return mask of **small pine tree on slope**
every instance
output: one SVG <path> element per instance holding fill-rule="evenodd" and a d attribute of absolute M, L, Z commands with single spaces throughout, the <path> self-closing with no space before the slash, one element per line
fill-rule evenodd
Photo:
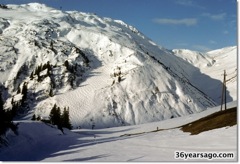
<path fill-rule="evenodd" d="M 51 123 L 54 125 L 60 125 L 61 114 L 59 106 L 58 108 L 56 104 L 55 104 L 52 109 L 49 116 L 50 118 Z"/>
<path fill-rule="evenodd" d="M 69 117 L 69 107 L 68 110 L 65 106 L 64 108 L 62 116 L 61 114 L 61 119 L 62 127 L 69 128 L 67 129 L 72 129 L 72 128 Z"/>

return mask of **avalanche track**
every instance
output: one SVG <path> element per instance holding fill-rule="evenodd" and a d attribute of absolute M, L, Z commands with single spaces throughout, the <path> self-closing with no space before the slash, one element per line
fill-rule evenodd
<path fill-rule="evenodd" d="M 105 65 L 106 66 L 100 66 L 100 67 L 93 70 L 87 75 L 86 79 L 81 85 L 81 86 L 74 90 L 66 93 L 67 94 L 62 94 L 55 96 L 55 100 L 57 105 L 64 106 L 69 106 L 72 112 L 73 111 L 70 115 L 75 117 L 71 117 L 72 124 L 77 125 L 78 123 L 82 121 L 78 118 L 83 118 L 87 116 L 92 110 L 98 106 L 95 105 L 102 104 L 98 101 L 102 101 L 97 97 L 96 96 L 96 91 L 110 85 L 111 83 L 109 80 L 110 73 L 109 70 L 110 70 L 109 66 Z M 76 108 L 77 106 L 77 109 L 73 109 Z"/>

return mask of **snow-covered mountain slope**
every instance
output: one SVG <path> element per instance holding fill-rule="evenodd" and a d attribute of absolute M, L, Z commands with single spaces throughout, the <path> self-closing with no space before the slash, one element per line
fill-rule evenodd
<path fill-rule="evenodd" d="M 19 121 L 19 135 L 17 136 L 10 131 L 7 135 L 9 146 L 0 148 L 0 161 L 41 161 L 52 162 L 73 161 L 77 162 L 84 161 L 93 161 L 98 162 L 103 161 L 108 162 L 139 161 L 186 161 L 183 159 L 176 159 L 175 151 L 180 151 L 188 153 L 192 152 L 213 153 L 233 153 L 234 157 L 214 159 L 209 154 L 206 158 L 190 159 L 188 160 L 203 161 L 237 161 L 237 126 L 225 127 L 204 132 L 197 135 L 191 135 L 176 128 L 209 115 L 210 114 L 220 110 L 220 106 L 203 111 L 203 112 L 190 115 L 152 123 L 130 126 L 91 130 L 87 129 L 78 129 L 71 131 L 64 129 L 64 134 L 58 129 L 38 121 Z M 238 105 L 236 101 L 234 103 L 228 104 L 229 107 Z M 165 130 L 154 132 L 150 132 L 159 129 L 164 129 Z M 130 136 L 124 134 L 134 134 Z"/>
<path fill-rule="evenodd" d="M 31 3 L 24 5 L 7 5 L 9 9 L 0 9 L 1 32 L 0 39 L 0 70 L 1 82 L 7 89 L 3 96 L 8 100 L 4 107 L 11 108 L 17 104 L 20 112 L 27 115 L 25 119 L 31 118 L 33 112 L 38 116 L 47 117 L 51 109 L 55 103 L 62 108 L 66 106 L 70 108 L 70 117 L 73 127 L 93 127 L 97 128 L 137 124 L 168 119 L 202 111 L 215 105 L 214 101 L 191 81 L 194 74 L 200 74 L 200 70 L 195 66 L 176 56 L 173 52 L 158 46 L 141 33 L 135 28 L 121 21 L 98 17 L 98 15 L 73 11 L 67 12 L 60 11 L 37 3 Z M 213 83 L 221 83 L 204 74 L 204 80 Z"/>
<path fill-rule="evenodd" d="M 199 52 L 186 49 L 174 49 L 172 50 L 175 55 L 181 58 L 190 63 L 198 68 L 204 67 L 208 67 L 212 65 L 214 63 L 212 59 L 210 58 L 204 53 Z"/>
<path fill-rule="evenodd" d="M 228 98 L 228 101 L 235 100 L 237 100 L 237 70 L 237 48 L 236 46 L 234 47 L 229 47 L 213 51 L 207 53 L 211 59 L 212 58 L 215 61 L 213 66 L 208 68 L 202 68 L 202 72 L 206 74 L 208 73 L 208 75 L 216 79 L 223 81 L 223 73 L 225 69 L 227 74 L 226 79 L 226 83 L 227 89 L 231 98 Z M 215 87 L 216 89 L 217 92 L 217 87 Z"/>
<path fill-rule="evenodd" d="M 189 73 L 193 75 L 189 78 L 193 84 L 194 84 L 201 90 L 208 95 L 213 99 L 219 104 L 221 103 L 222 84 L 223 78 L 224 70 L 226 70 L 227 76 L 226 78 L 227 82 L 227 103 L 237 99 L 237 46 L 228 47 L 212 51 L 206 53 L 202 53 L 184 49 L 181 50 L 177 49 L 173 50 L 174 54 L 179 57 L 199 68 L 199 72 Z"/>

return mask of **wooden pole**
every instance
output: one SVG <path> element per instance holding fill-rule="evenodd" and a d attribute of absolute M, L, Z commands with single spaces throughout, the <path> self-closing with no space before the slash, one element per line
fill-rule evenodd
<path fill-rule="evenodd" d="M 226 105 L 227 101 L 226 94 L 226 87 L 227 89 L 226 84 L 226 71 L 224 69 L 224 95 L 225 99 L 224 97 L 225 103 L 225 111 L 227 109 Z"/>
<path fill-rule="evenodd" d="M 222 110 L 223 104 L 224 102 L 223 101 L 225 100 L 225 110 L 226 108 L 226 72 L 224 69 L 224 72 L 223 77 L 224 75 L 223 80 L 222 90 L 221 101 L 221 112 Z"/>
<path fill-rule="evenodd" d="M 223 99 L 224 95 L 223 97 L 224 93 L 224 77 L 223 79 L 222 91 L 221 100 L 221 110 L 222 112 Z"/>

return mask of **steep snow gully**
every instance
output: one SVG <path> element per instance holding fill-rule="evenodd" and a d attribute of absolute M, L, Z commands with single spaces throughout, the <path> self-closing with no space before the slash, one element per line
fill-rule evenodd
<path fill-rule="evenodd" d="M 168 50 L 155 44 L 135 28 L 119 20 L 100 17 L 94 14 L 74 11 L 60 11 L 35 2 L 24 5 L 7 5 L 7 8 L 0 8 L 0 75 L 1 89 L 6 102 L 4 106 L 7 110 L 12 108 L 13 102 L 18 103 L 26 96 L 20 115 L 24 119 L 30 119 L 33 114 L 47 119 L 51 109 L 55 103 L 62 108 L 69 107 L 71 122 L 74 128 L 99 128 L 128 125 L 132 125 L 164 120 L 201 112 L 220 103 L 222 73 L 224 69 L 232 73 L 232 77 L 228 84 L 227 101 L 236 100 L 236 47 L 231 47 L 209 52 L 205 54 L 188 50 Z M 27 85 L 27 93 L 23 97 L 22 88 Z"/>

